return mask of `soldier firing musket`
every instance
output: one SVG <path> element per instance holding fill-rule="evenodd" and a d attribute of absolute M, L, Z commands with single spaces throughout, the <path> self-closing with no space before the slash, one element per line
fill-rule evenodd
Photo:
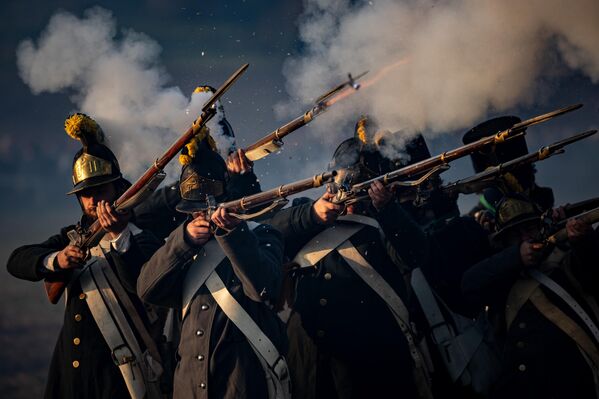
<path fill-rule="evenodd" d="M 527 127 L 547 121 L 553 118 L 581 108 L 583 104 L 576 104 L 529 119 L 516 124 L 507 129 L 498 132 L 492 136 L 482 138 L 476 141 L 396 170 L 350 186 L 342 183 L 338 187 L 337 197 L 334 202 L 343 203 L 367 196 L 367 190 L 374 181 L 378 181 L 386 185 L 392 183 L 408 187 L 417 187 L 432 177 L 448 169 L 450 162 L 471 154 L 476 151 L 523 135 Z M 417 176 L 421 176 L 415 181 L 408 182 L 402 181 Z M 351 174 L 351 171 L 339 172 Z"/>
<path fill-rule="evenodd" d="M 157 188 L 165 176 L 163 170 L 166 166 L 192 138 L 199 134 L 204 126 L 216 113 L 216 103 L 219 99 L 237 80 L 248 68 L 250 64 L 245 64 L 238 69 L 212 96 L 203 106 L 201 115 L 194 121 L 192 125 L 176 142 L 172 144 L 162 156 L 156 160 L 149 169 L 111 205 L 117 212 L 124 213 L 141 203 Z M 97 219 L 93 224 L 84 230 L 73 230 L 68 233 L 71 244 L 77 246 L 86 254 L 91 247 L 96 246 L 105 232 Z M 56 304 L 60 298 L 68 282 L 62 281 L 54 281 L 46 278 L 45 286 L 48 297 L 51 303 Z"/>

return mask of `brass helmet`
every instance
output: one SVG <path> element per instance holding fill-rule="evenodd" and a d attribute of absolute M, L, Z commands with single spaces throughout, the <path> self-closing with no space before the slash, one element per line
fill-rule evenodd
<path fill-rule="evenodd" d="M 211 206 L 210 201 L 221 202 L 226 198 L 226 185 L 228 178 L 227 168 L 223 159 L 210 145 L 206 140 L 196 136 L 183 150 L 179 158 L 180 162 L 183 166 L 179 182 L 179 187 L 181 199 L 176 206 L 176 210 L 183 213 L 191 213 L 208 209 Z"/>
<path fill-rule="evenodd" d="M 123 179 L 118 162 L 114 154 L 104 143 L 104 134 L 98 123 L 90 117 L 82 113 L 75 113 L 67 118 L 65 122 L 65 130 L 69 136 L 77 140 L 81 141 L 82 149 L 77 152 L 73 161 L 72 171 L 73 189 L 66 194 L 74 194 L 88 188 L 98 186 Z"/>
<path fill-rule="evenodd" d="M 517 194 L 510 194 L 501 198 L 495 207 L 495 225 L 496 231 L 491 238 L 494 241 L 502 239 L 506 233 L 519 226 L 536 221 L 540 222 L 542 213 L 538 206 L 532 201 L 523 195 Z"/>

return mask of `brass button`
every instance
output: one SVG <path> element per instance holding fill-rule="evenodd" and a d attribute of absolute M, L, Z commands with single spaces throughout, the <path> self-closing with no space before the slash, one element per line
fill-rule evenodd
<path fill-rule="evenodd" d="M 517 348 L 521 349 L 525 347 L 525 343 L 521 341 L 518 341 L 516 344 Z"/>
<path fill-rule="evenodd" d="M 202 355 L 198 355 L 197 358 L 199 361 L 203 361 L 204 360 L 204 356 Z"/>
<path fill-rule="evenodd" d="M 324 337 L 325 333 L 323 330 L 318 330 L 317 333 L 317 337 L 322 338 Z"/>
<path fill-rule="evenodd" d="M 326 306 L 327 304 L 328 303 L 326 298 L 321 298 L 319 301 L 320 305 L 322 306 Z"/>
<path fill-rule="evenodd" d="M 524 372 L 526 370 L 526 366 L 524 364 L 520 364 L 518 367 L 518 370 L 522 372 Z"/>
<path fill-rule="evenodd" d="M 197 330 L 196 333 L 197 336 L 202 336 L 204 335 L 204 331 L 202 330 Z"/>
<path fill-rule="evenodd" d="M 522 329 L 526 328 L 526 323 L 522 322 L 520 323 L 518 324 L 520 325 L 518 325 L 520 329 Z"/>
<path fill-rule="evenodd" d="M 77 346 L 80 344 L 80 338 L 77 337 L 73 339 L 73 344 Z"/>
<path fill-rule="evenodd" d="M 206 384 L 202 382 L 201 384 L 200 382 L 200 386 L 202 389 L 206 389 Z"/>
<path fill-rule="evenodd" d="M 327 280 L 331 280 L 332 276 L 332 274 L 327 272 L 327 273 L 324 274 L 324 279 Z"/>
<path fill-rule="evenodd" d="M 72 362 L 72 366 L 75 368 L 78 368 L 80 364 L 79 361 L 76 360 Z"/>
<path fill-rule="evenodd" d="M 79 299 L 82 300 L 86 299 L 87 295 L 85 293 L 81 293 L 79 296 Z"/>
<path fill-rule="evenodd" d="M 210 307 L 206 304 L 202 304 L 204 305 L 201 305 L 201 309 L 204 310 L 206 310 Z"/>
<path fill-rule="evenodd" d="M 74 317 L 75 321 L 79 322 L 80 320 L 81 322 L 82 318 L 81 314 L 76 314 Z"/>

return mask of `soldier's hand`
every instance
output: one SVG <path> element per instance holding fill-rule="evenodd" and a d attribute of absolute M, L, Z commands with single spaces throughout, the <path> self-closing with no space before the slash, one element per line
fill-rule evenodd
<path fill-rule="evenodd" d="M 124 230 L 128 223 L 130 218 L 130 213 L 120 213 L 113 209 L 107 201 L 102 200 L 97 203 L 96 209 L 98 220 L 103 229 L 110 234 L 113 239 L 115 238 Z"/>
<path fill-rule="evenodd" d="M 562 220 L 566 219 L 565 207 L 564 206 L 560 206 L 560 207 L 552 209 L 552 218 L 553 222 L 558 222 Z"/>
<path fill-rule="evenodd" d="M 532 267 L 540 263 L 543 258 L 544 254 L 544 245 L 541 243 L 537 243 L 526 241 L 521 243 L 520 248 L 520 254 L 522 263 L 527 267 Z"/>
<path fill-rule="evenodd" d="M 214 224 L 220 228 L 229 231 L 233 230 L 236 227 L 243 221 L 237 218 L 230 215 L 227 210 L 221 207 L 219 208 L 212 214 L 211 219 Z"/>
<path fill-rule="evenodd" d="M 495 219 L 491 212 L 487 210 L 480 210 L 475 213 L 474 216 L 475 221 L 481 225 L 483 229 L 489 232 L 494 231 L 495 227 Z"/>
<path fill-rule="evenodd" d="M 335 198 L 336 194 L 331 193 L 327 191 L 314 203 L 311 209 L 312 214 L 316 221 L 320 224 L 331 224 L 337 219 L 344 209 L 343 205 L 335 204 L 330 201 Z"/>
<path fill-rule="evenodd" d="M 254 163 L 245 157 L 245 152 L 241 149 L 237 149 L 237 151 L 232 153 L 227 157 L 226 162 L 227 169 L 230 174 L 244 174 L 247 172 L 251 171 Z"/>
<path fill-rule="evenodd" d="M 210 225 L 209 221 L 205 219 L 202 214 L 191 221 L 187 224 L 185 230 L 185 234 L 188 240 L 195 245 L 199 246 L 204 244 L 210 239 L 211 235 L 210 229 Z"/>
<path fill-rule="evenodd" d="M 568 239 L 572 242 L 580 241 L 582 239 L 593 232 L 592 225 L 591 225 L 580 220 L 571 219 L 566 222 L 566 230 L 568 235 Z"/>
<path fill-rule="evenodd" d="M 368 190 L 368 193 L 371 199 L 373 206 L 379 211 L 387 205 L 393 198 L 393 192 L 389 189 L 385 187 L 382 183 L 378 181 L 374 181 Z"/>
<path fill-rule="evenodd" d="M 58 265 L 61 269 L 68 269 L 81 267 L 84 264 L 86 255 L 79 247 L 73 245 L 69 245 L 59 252 L 56 257 Z"/>

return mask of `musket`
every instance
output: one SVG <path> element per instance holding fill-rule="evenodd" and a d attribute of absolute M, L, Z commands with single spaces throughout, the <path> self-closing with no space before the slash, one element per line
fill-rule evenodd
<path fill-rule="evenodd" d="M 280 150 L 283 145 L 283 138 L 314 120 L 319 115 L 328 110 L 331 104 L 329 100 L 343 89 L 347 87 L 357 91 L 361 85 L 356 81 L 368 72 L 364 72 L 355 77 L 348 73 L 349 79 L 340 84 L 317 99 L 314 106 L 306 112 L 250 145 L 244 149 L 246 157 L 251 161 L 262 159 L 272 153 Z"/>
<path fill-rule="evenodd" d="M 118 212 L 123 213 L 143 202 L 158 186 L 165 177 L 163 169 L 179 152 L 201 129 L 216 113 L 216 103 L 220 98 L 239 78 L 248 68 L 250 64 L 245 64 L 232 74 L 219 88 L 203 106 L 200 115 L 180 138 L 173 143 L 146 171 L 143 175 L 111 205 Z M 83 232 L 74 230 L 68 233 L 72 245 L 80 247 L 84 253 L 99 243 L 105 233 L 98 220 L 97 220 Z M 46 278 L 45 283 L 46 292 L 51 303 L 56 304 L 60 298 L 66 286 L 66 281 L 52 281 Z"/>
<path fill-rule="evenodd" d="M 501 164 L 489 168 L 484 171 L 464 179 L 459 180 L 440 187 L 439 189 L 446 194 L 453 197 L 459 194 L 470 194 L 482 191 L 485 188 L 494 183 L 496 177 L 512 171 L 526 164 L 530 164 L 547 159 L 555 155 L 564 153 L 566 146 L 589 137 L 597 133 L 597 130 L 590 130 L 572 136 L 540 148 L 537 152 L 527 154 Z"/>
<path fill-rule="evenodd" d="M 310 189 L 320 187 L 326 184 L 333 183 L 338 172 L 334 171 L 326 172 L 311 177 L 291 183 L 282 185 L 276 188 L 244 197 L 239 199 L 218 204 L 215 208 L 223 208 L 241 219 L 251 219 L 262 215 L 273 209 L 283 207 L 287 202 L 287 197 Z M 253 214 L 235 214 L 239 212 L 245 212 L 268 205 L 270 206 Z"/>
<path fill-rule="evenodd" d="M 404 167 L 388 173 L 353 185 L 349 187 L 343 184 L 338 187 L 337 197 L 332 201 L 336 203 L 346 203 L 349 198 L 354 198 L 366 194 L 369 187 L 375 181 L 379 181 L 386 185 L 392 182 L 396 182 L 396 184 L 412 187 L 417 186 L 423 183 L 433 176 L 449 168 L 449 163 L 457 159 L 467 156 L 488 146 L 494 145 L 520 136 L 525 134 L 525 130 L 529 127 L 549 120 L 553 118 L 581 108 L 583 104 L 576 104 L 547 113 L 518 123 L 507 129 L 499 132 L 492 136 L 482 138 L 476 141 L 443 153 Z M 424 173 L 425 175 L 414 182 L 403 183 L 399 180 L 405 180 Z"/>
<path fill-rule="evenodd" d="M 590 225 L 599 222 L 599 207 L 587 211 L 574 217 L 574 219 L 579 220 L 586 223 Z M 549 245 L 555 245 L 564 242 L 568 240 L 568 234 L 565 226 L 558 231 L 547 238 L 546 237 L 545 243 Z"/>

